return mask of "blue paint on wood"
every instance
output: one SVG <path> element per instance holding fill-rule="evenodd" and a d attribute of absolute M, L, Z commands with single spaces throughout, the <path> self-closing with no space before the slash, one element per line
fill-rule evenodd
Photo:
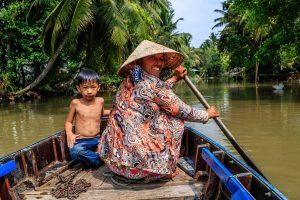
<path fill-rule="evenodd" d="M 219 178 L 220 180 L 227 188 L 232 194 L 232 199 L 237 200 L 237 199 L 244 200 L 254 200 L 254 198 L 245 188 L 236 177 L 234 177 L 232 173 L 206 148 L 202 148 L 202 157 L 211 168 L 214 172 Z"/>
<path fill-rule="evenodd" d="M 255 199 L 250 195 L 249 197 L 249 193 L 243 190 L 240 190 L 236 191 L 233 195 L 232 193 L 231 200 L 251 200 Z"/>
<path fill-rule="evenodd" d="M 0 164 L 0 177 L 2 177 L 15 170 L 16 168 L 16 164 L 14 160 L 11 160 L 4 164 Z"/>

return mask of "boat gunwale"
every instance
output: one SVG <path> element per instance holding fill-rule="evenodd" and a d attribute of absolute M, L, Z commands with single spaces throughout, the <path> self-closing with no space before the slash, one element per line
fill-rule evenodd
<path fill-rule="evenodd" d="M 41 139 L 24 147 L 22 147 L 22 148 L 18 150 L 3 156 L 4 157 L 0 157 L 0 165 L 2 161 L 6 161 L 6 159 L 11 157 L 15 155 L 19 155 L 17 154 L 20 153 L 24 151 L 29 150 L 36 145 L 43 142 L 53 138 L 56 138 L 65 133 L 65 132 L 63 129 L 62 131 L 55 133 L 54 134 Z"/>
<path fill-rule="evenodd" d="M 22 147 L 22 148 L 11 153 L 7 154 L 2 157 L 0 157 L 0 163 L 1 165 L 2 161 L 6 161 L 6 159 L 11 157 L 15 155 L 17 155 L 23 151 L 25 151 L 31 149 L 31 147 L 33 147 L 38 144 L 48 140 L 48 139 L 57 138 L 60 136 L 65 134 L 65 130 L 61 130 L 61 131 L 55 133 L 49 136 L 43 138 L 26 146 Z M 108 120 L 108 116 L 102 116 L 101 118 L 102 122 L 105 122 L 105 125 L 107 120 Z M 103 125 L 102 123 L 101 126 Z"/>
<path fill-rule="evenodd" d="M 236 165 L 249 172 L 253 174 L 253 175 L 265 188 L 273 193 L 274 197 L 276 197 L 279 199 L 287 199 L 279 190 L 268 181 L 261 176 L 253 169 L 249 166 L 246 163 L 231 152 L 225 147 L 221 145 L 217 142 L 203 134 L 202 132 L 194 128 L 187 124 L 185 124 L 185 131 L 190 131 L 201 138 L 205 140 L 209 143 L 214 146 L 214 148 L 224 151 L 224 152 L 228 157 L 236 162 Z M 12 159 L 20 155 L 23 151 L 27 151 L 42 143 L 50 140 L 54 138 L 59 138 L 60 136 L 65 134 L 65 130 L 63 130 L 49 136 L 39 140 L 38 141 L 31 144 L 20 149 L 5 156 L 0 158 L 0 163 L 3 161 L 8 161 L 8 159 Z M 107 120 L 108 119 L 103 119 L 106 120 L 101 126 L 101 127 L 106 125 Z"/>
<path fill-rule="evenodd" d="M 277 195 L 278 198 L 285 200 L 289 199 L 283 194 L 274 186 L 253 169 L 246 163 L 231 152 L 230 151 L 230 150 L 213 140 L 202 133 L 201 131 L 197 130 L 189 125 L 185 125 L 185 128 L 195 133 L 212 144 L 218 148 L 222 150 L 230 157 L 234 160 L 247 171 L 251 172 L 254 176 L 260 180 L 262 184 L 263 184 L 272 191 L 273 191 L 275 195 Z"/>

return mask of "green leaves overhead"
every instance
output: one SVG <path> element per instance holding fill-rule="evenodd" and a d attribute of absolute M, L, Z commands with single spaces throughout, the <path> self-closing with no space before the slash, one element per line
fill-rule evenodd
<path fill-rule="evenodd" d="M 49 53 L 49 52 L 53 53 L 57 42 L 57 38 L 62 35 L 63 28 L 63 24 L 68 22 L 68 17 L 71 12 L 70 7 L 71 0 L 64 0 L 57 4 L 57 5 L 48 16 L 45 21 L 43 34 L 44 50 Z"/>
<path fill-rule="evenodd" d="M 112 43 L 116 45 L 117 46 L 124 46 L 126 44 L 128 37 L 128 33 L 124 31 L 125 30 L 117 26 L 114 26 L 112 31 L 111 38 L 110 38 Z"/>
<path fill-rule="evenodd" d="M 47 90 L 55 91 L 56 87 L 66 87 L 65 83 L 76 73 L 78 67 L 86 67 L 93 68 L 104 75 L 103 80 L 115 84 L 120 80 L 116 78 L 116 72 L 123 61 L 142 40 L 160 38 L 165 42 L 172 40 L 171 45 L 181 50 L 185 56 L 191 55 L 187 35 L 175 33 L 176 26 L 170 24 L 170 27 L 159 29 L 165 24 L 163 20 L 171 20 L 170 11 L 170 3 L 166 0 L 49 0 L 30 0 L 32 1 L 10 2 L 5 6 L 9 8 L 0 10 L 1 32 L 2 42 L 0 46 L 0 56 L 1 60 L 0 69 L 0 85 L 6 92 L 17 91 L 23 93 L 37 86 L 43 90 L 49 86 Z M 166 36 L 157 36 L 162 33 Z M 47 54 L 43 53 L 43 48 Z"/>
<path fill-rule="evenodd" d="M 91 46 L 95 49 L 105 47 L 105 51 L 111 52 L 107 48 L 124 50 L 129 45 L 128 42 L 136 41 L 137 38 L 147 38 L 153 32 L 154 26 L 160 22 L 160 12 L 167 12 L 168 6 L 167 1 L 162 0 L 156 1 L 132 1 L 126 0 L 122 1 L 106 0 L 62 0 L 52 11 L 46 20 L 44 31 L 44 47 L 47 52 L 54 52 L 64 35 L 67 35 L 67 44 L 72 51 L 79 48 L 83 51 L 86 47 L 87 53 L 91 52 Z M 81 45 L 78 43 L 89 41 L 90 44 L 93 39 L 99 46 L 92 45 Z M 79 37 L 81 37 L 81 42 L 77 41 Z M 40 5 L 42 4 L 35 3 L 35 5 Z M 102 37 L 102 40 L 96 37 Z"/>
<path fill-rule="evenodd" d="M 47 16 L 42 12 L 35 13 L 35 16 L 38 20 L 33 23 L 28 23 L 26 19 L 26 15 L 30 9 L 30 3 L 26 1 L 16 2 L 6 3 L 6 8 L 0 10 L 0 36 L 1 40 L 0 47 L 0 93 L 7 93 L 16 91 L 20 87 L 24 86 L 28 82 L 32 81 L 39 72 L 48 58 L 46 54 L 42 50 L 42 36 L 41 38 L 43 24 L 43 20 Z"/>
<path fill-rule="evenodd" d="M 121 11 L 118 6 L 117 2 L 116 2 L 112 0 L 103 0 L 99 10 L 99 19 L 98 23 L 102 23 L 105 28 L 106 29 L 102 30 L 106 36 L 105 36 L 108 40 L 110 42 L 114 45 L 122 48 L 127 42 L 129 37 L 129 34 L 123 17 Z"/>
<path fill-rule="evenodd" d="M 72 18 L 70 24 L 69 31 L 68 29 L 69 37 L 69 41 L 71 42 L 77 39 L 75 38 L 82 32 L 86 31 L 86 30 L 88 26 L 93 24 L 94 20 L 94 17 L 93 0 L 78 0 L 76 4 L 75 6 L 74 4 L 74 9 L 69 8 L 69 12 L 67 12 L 71 14 L 73 11 Z M 66 22 L 66 20 L 64 24 L 68 24 Z"/>

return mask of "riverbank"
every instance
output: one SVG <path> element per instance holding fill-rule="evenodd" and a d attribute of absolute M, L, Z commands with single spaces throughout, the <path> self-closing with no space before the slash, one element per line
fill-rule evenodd
<path fill-rule="evenodd" d="M 50 97 L 69 96 L 76 96 L 77 94 L 78 93 L 74 85 L 74 87 L 66 88 L 65 87 L 60 90 L 51 91 L 35 90 L 37 89 L 30 91 L 26 92 L 21 95 L 16 95 L 13 93 L 0 93 L 0 103 L 9 102 L 24 102 L 36 99 L 38 99 Z M 104 85 L 106 84 L 101 84 L 101 88 L 100 92 L 113 92 L 117 90 L 118 85 L 116 84 L 110 84 Z"/>
<path fill-rule="evenodd" d="M 24 94 L 20 95 L 16 95 L 13 93 L 1 93 L 0 91 L 0 103 L 3 102 L 23 102 L 30 101 L 30 100 L 50 97 L 69 96 L 76 96 L 78 91 L 74 88 L 76 87 L 71 85 L 67 87 L 62 84 L 60 90 L 58 89 L 50 91 L 49 90 L 45 90 L 35 89 L 31 91 L 25 92 Z M 199 82 L 203 83 L 208 82 L 235 82 L 233 83 L 245 82 L 246 80 L 241 79 L 237 79 L 234 77 L 229 77 L 231 78 L 225 77 L 217 78 L 213 77 L 206 79 L 204 79 L 197 75 L 195 75 L 191 77 L 192 81 L 197 83 Z M 299 76 L 294 75 L 284 79 L 284 80 L 279 81 L 277 80 L 273 80 L 273 79 L 266 83 L 271 84 L 278 84 L 278 82 L 282 83 L 286 85 L 300 85 L 300 74 L 297 75 Z M 101 84 L 101 88 L 100 92 L 116 92 L 119 84 L 122 80 L 119 80 L 112 83 L 105 84 Z M 261 85 L 266 84 L 264 83 L 259 83 L 259 85 Z"/>

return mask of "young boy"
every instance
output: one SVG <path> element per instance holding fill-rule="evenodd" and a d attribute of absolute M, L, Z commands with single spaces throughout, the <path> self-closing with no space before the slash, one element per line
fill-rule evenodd
<path fill-rule="evenodd" d="M 70 152 L 72 159 L 79 161 L 88 162 L 94 167 L 98 167 L 102 164 L 98 153 L 95 152 L 98 144 L 101 120 L 101 115 L 108 115 L 110 111 L 108 110 L 104 110 L 104 99 L 100 97 L 96 97 L 97 93 L 100 89 L 100 83 L 98 74 L 94 71 L 89 69 L 84 69 L 79 72 L 77 79 L 77 83 L 76 87 L 78 91 L 82 96 L 82 98 L 72 100 L 70 104 L 70 109 L 66 119 L 65 126 L 68 147 L 70 148 Z M 73 122 L 75 118 L 75 130 L 73 133 Z"/>

